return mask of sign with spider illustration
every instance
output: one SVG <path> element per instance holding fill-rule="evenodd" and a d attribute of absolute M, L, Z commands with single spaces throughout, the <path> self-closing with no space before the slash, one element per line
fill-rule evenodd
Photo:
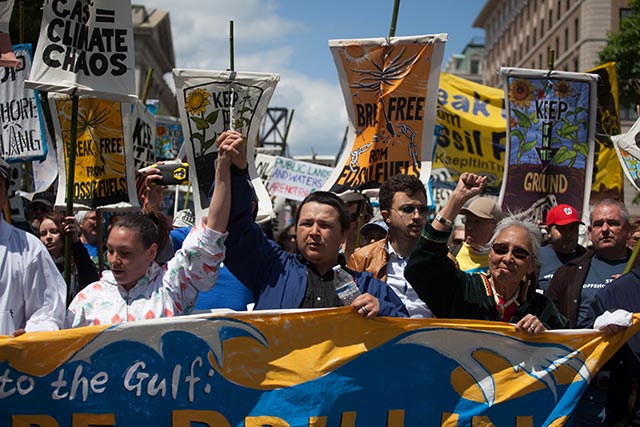
<path fill-rule="evenodd" d="M 592 74 L 509 68 L 501 68 L 505 83 L 505 97 L 507 101 L 507 138 L 504 174 L 500 197 L 503 209 L 513 212 L 527 212 L 536 220 L 544 222 L 544 211 L 551 207 L 537 202 L 553 194 L 558 203 L 566 203 L 576 207 L 582 215 L 587 211 L 592 181 L 594 141 L 596 118 L 596 88 L 597 76 Z M 531 212 L 533 205 L 538 207 Z"/>
<path fill-rule="evenodd" d="M 389 177 L 401 173 L 417 176 L 426 184 L 430 175 L 438 84 L 446 34 L 420 36 L 328 41 L 338 72 L 349 119 L 349 135 L 347 145 L 337 163 L 337 167 L 324 188 L 339 193 L 368 186 L 377 187 Z"/>

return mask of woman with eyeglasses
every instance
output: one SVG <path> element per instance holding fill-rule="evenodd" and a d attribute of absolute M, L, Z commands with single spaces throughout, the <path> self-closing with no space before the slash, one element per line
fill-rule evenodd
<path fill-rule="evenodd" d="M 464 172 L 446 204 L 432 222 L 426 226 L 420 239 L 405 268 L 405 276 L 420 297 L 430 308 L 436 317 L 492 320 L 514 323 L 517 330 L 532 335 L 550 329 L 568 328 L 569 324 L 566 318 L 560 314 L 553 303 L 546 297 L 536 292 L 536 264 L 542 238 L 539 228 L 532 222 L 520 220 L 509 216 L 499 222 L 490 241 L 488 273 L 467 274 L 459 270 L 448 256 L 447 242 L 456 216 L 468 200 L 481 193 L 486 183 L 486 177 Z"/>

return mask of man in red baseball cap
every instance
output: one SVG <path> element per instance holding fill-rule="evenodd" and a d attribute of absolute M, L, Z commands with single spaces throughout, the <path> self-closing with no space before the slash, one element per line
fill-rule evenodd
<path fill-rule="evenodd" d="M 586 249 L 578 244 L 579 230 L 579 225 L 583 224 L 576 209 L 570 205 L 566 204 L 560 204 L 550 209 L 547 214 L 546 219 L 546 224 L 549 237 L 549 243 L 541 248 L 539 261 L 541 265 L 538 277 L 538 288 L 545 293 L 556 270 L 569 261 L 585 253 Z"/>

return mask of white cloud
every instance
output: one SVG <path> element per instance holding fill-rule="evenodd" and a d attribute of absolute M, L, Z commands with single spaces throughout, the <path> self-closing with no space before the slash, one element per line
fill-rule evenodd
<path fill-rule="evenodd" d="M 304 24 L 286 19 L 279 15 L 277 3 L 272 0 L 210 0 L 206 2 L 199 0 L 147 0 L 142 2 L 148 9 L 155 8 L 169 10 L 177 67 L 198 69 L 221 70 L 229 68 L 229 21 L 234 20 L 234 61 L 236 70 L 278 73 L 281 77 L 270 106 L 287 108 L 295 111 L 289 135 L 289 151 L 292 155 L 303 154 L 337 154 L 347 123 L 346 111 L 341 91 L 336 80 L 332 81 L 309 77 L 295 70 L 295 62 L 301 53 L 295 50 L 305 47 L 296 47 L 295 38 L 308 31 Z"/>

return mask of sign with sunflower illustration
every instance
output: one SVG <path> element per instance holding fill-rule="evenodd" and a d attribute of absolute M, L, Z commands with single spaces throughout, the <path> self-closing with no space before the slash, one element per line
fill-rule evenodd
<path fill-rule="evenodd" d="M 73 202 L 76 209 L 132 210 L 139 207 L 136 191 L 134 157 L 133 153 L 131 104 L 82 96 L 79 100 Z M 66 180 L 67 176 L 66 167 L 68 163 L 70 144 L 72 100 L 67 96 L 59 95 L 49 98 L 57 140 L 64 142 L 57 145 L 59 172 L 56 206 L 66 206 Z"/>
<path fill-rule="evenodd" d="M 329 43 L 337 69 L 349 119 L 349 132 L 348 143 L 324 189 L 338 193 L 370 187 L 377 187 L 389 177 L 401 173 L 417 176 L 426 184 L 430 176 L 434 142 L 435 115 L 441 64 L 447 34 L 417 36 L 345 40 L 330 40 Z"/>
<path fill-rule="evenodd" d="M 249 166 L 249 175 L 259 200 L 258 222 L 272 213 L 270 197 L 256 171 L 254 160 L 254 142 L 257 138 L 260 124 L 279 79 L 279 74 L 219 71 L 173 69 L 173 75 L 177 92 L 177 98 L 181 119 L 185 148 L 189 165 L 189 181 L 193 184 L 195 213 L 198 220 L 206 215 L 209 205 L 208 194 L 215 177 L 215 162 L 217 155 L 216 138 L 223 132 L 230 129 L 236 130 L 245 136 Z"/>
<path fill-rule="evenodd" d="M 592 74 L 537 70 L 509 68 L 502 68 L 500 73 L 504 76 L 507 105 L 507 136 L 504 177 L 500 194 L 500 200 L 505 211 L 528 213 L 536 222 L 543 223 L 545 212 L 555 204 L 566 203 L 576 207 L 583 216 L 587 213 L 592 177 L 595 127 L 596 121 L 596 88 L 597 76 Z"/>

